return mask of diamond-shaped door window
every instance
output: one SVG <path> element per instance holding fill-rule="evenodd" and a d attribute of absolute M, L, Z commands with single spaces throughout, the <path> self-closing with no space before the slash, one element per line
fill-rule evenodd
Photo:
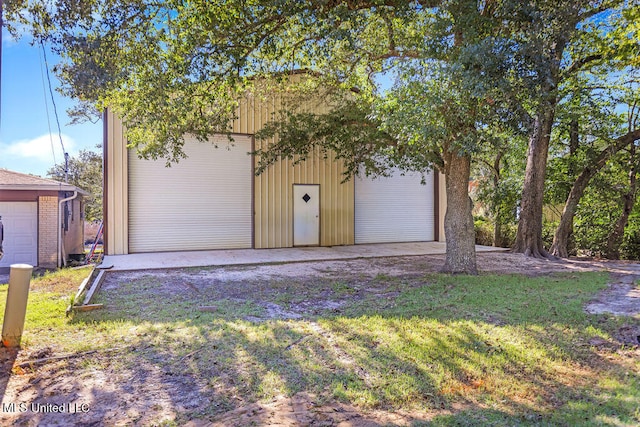
<path fill-rule="evenodd" d="M 306 192 L 305 195 L 301 198 L 306 202 L 304 203 L 308 203 L 308 202 L 311 198 Z"/>

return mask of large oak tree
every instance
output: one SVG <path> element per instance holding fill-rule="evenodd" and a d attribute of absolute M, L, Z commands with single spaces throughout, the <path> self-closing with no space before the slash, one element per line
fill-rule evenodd
<path fill-rule="evenodd" d="M 473 224 L 467 186 L 471 161 L 481 146 L 491 144 L 502 128 L 509 127 L 529 133 L 529 151 L 517 250 L 534 255 L 544 254 L 540 239 L 542 197 L 549 137 L 559 99 L 557 89 L 567 72 L 597 60 L 587 53 L 567 63 L 566 54 L 582 22 L 625 3 L 620 0 L 566 2 L 535 0 L 525 3 L 513 1 L 431 0 L 413 1 L 391 0 L 309 1 L 281 0 L 223 1 L 79 0 L 54 3 L 24 0 L 10 3 L 7 14 L 12 23 L 22 20 L 31 26 L 35 37 L 52 44 L 65 60 L 57 67 L 66 94 L 96 108 L 110 107 L 121 116 L 128 129 L 128 139 L 141 156 L 177 161 L 183 156 L 184 135 L 190 134 L 205 142 L 212 134 L 228 132 L 239 101 L 248 95 L 263 96 L 276 90 L 289 92 L 292 98 L 308 96 L 323 97 L 334 110 L 323 116 L 303 115 L 293 107 L 271 127 L 283 143 L 274 145 L 270 153 L 257 153 L 271 162 L 282 156 L 305 155 L 314 145 L 337 152 L 350 165 L 347 172 L 382 173 L 394 166 L 421 171 L 436 169 L 445 173 L 448 203 L 445 226 L 448 243 L 445 270 L 457 273 L 476 273 Z M 314 122 L 330 126 L 324 135 L 307 131 Z M 305 78 L 292 85 L 290 75 L 304 72 Z M 298 132 L 284 132 L 294 124 L 299 124 Z M 349 121 L 347 112 L 360 113 Z M 332 134 L 343 135 L 339 141 Z"/>
<path fill-rule="evenodd" d="M 499 2 L 366 0 L 340 1 L 194 1 L 104 0 L 100 1 L 71 1 L 52 5 L 43 1 L 28 2 L 28 13 L 20 15 L 32 26 L 34 35 L 50 42 L 66 61 L 57 68 L 67 94 L 101 108 L 108 106 L 121 116 L 128 129 L 128 139 L 141 156 L 176 161 L 181 158 L 185 134 L 190 134 L 205 142 L 212 134 L 228 132 L 240 99 L 249 93 L 254 97 L 277 90 L 330 97 L 336 113 L 349 101 L 365 113 L 358 125 L 344 126 L 344 119 L 326 122 L 332 116 L 307 118 L 333 124 L 336 133 L 354 130 L 336 145 L 331 138 L 316 138 L 292 150 L 284 132 L 278 137 L 290 147 L 272 156 L 301 154 L 313 144 L 342 153 L 347 160 L 357 159 L 367 172 L 382 173 L 392 165 L 417 170 L 438 169 L 445 174 L 448 202 L 445 226 L 448 243 L 445 270 L 456 273 L 476 273 L 473 222 L 467 188 L 471 160 L 478 145 L 486 142 L 485 131 L 496 118 L 499 82 L 504 78 L 504 55 L 513 46 L 508 43 L 508 11 Z M 362 144 L 363 130 L 373 124 L 380 132 L 378 142 Z M 306 75 L 299 85 L 291 85 L 286 76 L 303 71 Z M 386 76 L 395 79 L 394 89 L 388 93 L 381 88 Z M 14 22 L 24 9 L 14 8 L 8 11 Z M 397 127 L 399 111 L 407 118 Z"/>
<path fill-rule="evenodd" d="M 527 19 L 519 19 L 522 25 L 515 37 L 520 41 L 519 57 L 526 72 L 520 75 L 524 95 L 522 105 L 527 112 L 527 125 L 530 129 L 527 159 L 518 228 L 514 251 L 542 258 L 551 256 L 542 245 L 542 215 L 548 152 L 557 109 L 567 91 L 565 86 L 573 84 L 577 74 L 591 72 L 596 68 L 604 66 L 622 71 L 627 67 L 637 67 L 640 48 L 637 21 L 639 6 L 637 2 L 628 2 L 624 0 L 561 0 L 551 2 L 541 1 L 529 3 L 518 8 L 518 13 L 525 15 Z"/>

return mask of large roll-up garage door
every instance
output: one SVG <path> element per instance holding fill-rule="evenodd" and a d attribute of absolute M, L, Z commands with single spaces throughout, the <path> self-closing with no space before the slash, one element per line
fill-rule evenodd
<path fill-rule="evenodd" d="M 37 260 L 38 236 L 38 211 L 36 202 L 0 202 L 0 215 L 3 224 L 4 234 L 3 247 L 4 255 L 0 262 L 0 267 L 8 267 L 13 264 L 24 263 L 34 266 L 38 264 Z"/>
<path fill-rule="evenodd" d="M 421 185 L 422 175 L 417 173 L 407 173 L 403 175 L 397 170 L 389 177 L 381 177 L 374 179 L 363 177 L 357 177 L 355 181 L 355 244 L 370 243 L 429 241 L 434 240 L 434 186 L 432 173 L 425 176 L 426 185 Z"/>
<path fill-rule="evenodd" d="M 252 244 L 252 167 L 251 156 L 247 154 L 252 149 L 250 136 L 234 136 L 234 145 L 230 146 L 225 136 L 216 139 L 219 149 L 210 144 L 189 140 L 185 143 L 184 150 L 188 157 L 167 168 L 164 160 L 153 161 L 139 159 L 132 150 L 129 155 L 129 253 L 192 250 L 250 248 Z"/>

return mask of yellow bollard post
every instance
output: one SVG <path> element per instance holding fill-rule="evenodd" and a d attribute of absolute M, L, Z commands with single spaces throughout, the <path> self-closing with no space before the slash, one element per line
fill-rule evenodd
<path fill-rule="evenodd" d="M 9 283 L 2 332 L 2 344 L 6 347 L 16 347 L 20 345 L 21 338 L 24 326 L 25 316 L 30 283 L 33 267 L 27 264 L 15 264 L 10 266 L 10 272 Z"/>

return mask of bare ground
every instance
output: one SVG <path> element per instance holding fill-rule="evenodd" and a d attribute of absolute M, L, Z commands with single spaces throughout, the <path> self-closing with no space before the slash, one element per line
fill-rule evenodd
<path fill-rule="evenodd" d="M 205 391 L 206 379 L 191 377 L 174 368 L 161 369 L 153 360 L 139 359 L 134 367 L 118 362 L 118 345 L 110 352 L 103 352 L 46 363 L 32 368 L 19 368 L 20 363 L 53 355 L 50 349 L 15 351 L 0 349 L 2 407 L 0 411 L 0 425 L 51 426 L 154 425 L 176 419 L 180 414 L 200 406 L 203 400 L 215 400 L 216 394 Z M 437 272 L 444 260 L 442 256 L 429 256 L 296 263 L 276 265 L 117 273 L 109 274 L 102 292 L 115 291 L 123 283 L 149 276 L 161 278 L 162 289 L 154 289 L 152 297 L 169 298 L 187 290 L 202 295 L 201 309 L 215 311 L 220 299 L 241 301 L 249 298 L 264 308 L 260 316 L 246 317 L 248 321 L 261 322 L 270 319 L 288 319 L 309 318 L 329 310 L 339 312 L 347 299 L 360 298 L 364 292 L 373 293 L 382 299 L 396 295 L 399 291 L 393 279 L 383 289 L 369 286 L 371 279 L 383 275 L 391 279 L 417 277 L 429 272 Z M 403 413 L 366 410 L 342 403 L 324 401 L 303 391 L 292 396 L 277 396 L 267 401 L 242 404 L 238 402 L 227 411 L 221 409 L 213 421 L 188 421 L 186 425 L 195 426 L 295 425 L 310 426 L 362 426 L 407 425 L 419 420 L 427 420 L 455 409 L 449 408 L 422 413 Z M 640 277 L 640 265 L 634 263 L 580 260 L 554 262 L 534 259 L 507 253 L 482 253 L 477 255 L 481 272 L 545 275 L 555 272 L 607 271 L 611 273 L 610 287 L 584 308 L 591 313 L 608 313 L 640 318 L 640 290 L 634 285 Z M 341 299 L 326 300 L 320 287 L 316 294 L 303 296 L 286 304 L 273 303 L 274 298 L 288 279 L 329 280 L 361 283 Z M 637 343 L 639 332 L 636 327 L 622 327 L 620 340 L 629 344 Z M 249 297 L 241 283 L 252 283 L 253 292 Z"/>

